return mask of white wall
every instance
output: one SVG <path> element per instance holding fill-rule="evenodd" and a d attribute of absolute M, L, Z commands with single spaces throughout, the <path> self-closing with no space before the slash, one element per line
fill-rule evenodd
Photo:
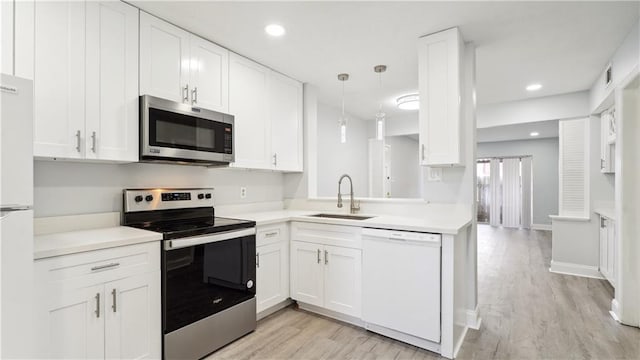
<path fill-rule="evenodd" d="M 418 141 L 407 136 L 387 136 L 385 139 L 386 144 L 390 145 L 391 173 L 391 184 L 390 189 L 391 197 L 396 198 L 421 198 L 421 167 L 419 163 L 419 146 Z"/>
<path fill-rule="evenodd" d="M 340 142 L 340 130 L 338 123 L 341 113 L 340 109 L 319 103 L 317 107 L 317 193 L 318 197 L 337 197 L 337 186 L 340 175 L 349 174 L 354 182 L 353 186 L 355 195 L 359 197 L 366 197 L 368 192 L 368 143 L 371 121 L 365 121 L 349 115 L 347 126 L 347 140 L 344 144 Z M 349 189 L 343 180 L 343 193 L 348 193 Z"/>
<path fill-rule="evenodd" d="M 135 163 L 122 165 L 104 164 L 75 163 L 52 161 L 35 161 L 34 170 L 34 208 L 36 217 L 122 211 L 122 189 L 129 188 L 214 187 L 215 205 L 242 204 L 277 201 L 283 201 L 283 180 L 282 174 L 274 172 L 250 171 L 237 169 L 212 169 L 195 166 Z M 247 198 L 240 199 L 240 186 L 247 186 Z"/>
<path fill-rule="evenodd" d="M 543 139 L 478 143 L 477 152 L 477 158 L 509 156 L 531 155 L 533 166 L 532 180 L 533 184 L 532 202 L 533 208 L 533 224 L 551 224 L 551 220 L 548 216 L 558 214 L 558 191 L 559 184 L 558 161 L 559 142 L 558 138 L 547 138 Z"/>
<path fill-rule="evenodd" d="M 504 125 L 541 121 L 563 119 L 582 117 L 588 115 L 589 97 L 589 91 L 584 91 L 572 93 L 514 101 L 500 103 L 479 105 L 477 111 L 477 127 L 481 128 Z"/>
<path fill-rule="evenodd" d="M 390 118 L 387 118 L 385 128 L 385 135 L 390 136 L 407 135 L 418 134 L 419 130 L 419 120 L 417 111 L 412 111 L 404 115 L 394 116 Z"/>
<path fill-rule="evenodd" d="M 618 48 L 613 55 L 610 62 L 612 66 L 612 81 L 609 86 L 605 86 L 605 71 L 606 67 L 602 69 L 602 74 L 597 78 L 592 87 L 589 94 L 589 106 L 590 114 L 604 110 L 601 106 L 605 100 L 609 101 L 604 106 L 609 106 L 613 101 L 612 91 L 628 76 L 635 66 L 638 66 L 640 59 L 640 21 L 632 29 Z"/>

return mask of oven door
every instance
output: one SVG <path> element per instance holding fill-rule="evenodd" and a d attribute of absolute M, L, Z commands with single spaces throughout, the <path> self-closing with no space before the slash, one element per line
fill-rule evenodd
<path fill-rule="evenodd" d="M 168 160 L 194 162 L 219 162 L 226 163 L 234 161 L 233 116 L 166 100 L 145 95 L 140 97 L 141 118 L 141 160 Z"/>
<path fill-rule="evenodd" d="M 256 264 L 255 259 L 256 246 L 255 237 L 255 228 L 251 228 L 204 236 L 165 241 L 162 261 L 163 273 L 163 330 L 166 334 L 203 319 L 255 297 Z"/>

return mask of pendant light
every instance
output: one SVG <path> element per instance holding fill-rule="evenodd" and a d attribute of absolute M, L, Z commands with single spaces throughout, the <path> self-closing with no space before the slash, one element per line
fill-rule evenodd
<path fill-rule="evenodd" d="M 384 136 L 384 131 L 386 114 L 383 111 L 383 102 L 382 99 L 380 103 L 379 110 L 375 115 L 376 121 L 376 138 L 379 140 L 383 140 Z M 382 73 L 386 71 L 387 67 L 386 65 L 378 65 L 374 67 L 374 72 L 379 73 L 380 93 L 382 98 Z"/>
<path fill-rule="evenodd" d="M 345 83 L 349 78 L 349 74 L 345 73 L 340 73 L 342 74 L 338 74 L 338 80 L 342 82 L 342 112 L 338 122 L 339 122 L 340 132 L 340 143 L 346 143 L 346 134 L 347 118 L 345 114 L 345 102 L 344 97 L 345 99 L 344 93 Z"/>

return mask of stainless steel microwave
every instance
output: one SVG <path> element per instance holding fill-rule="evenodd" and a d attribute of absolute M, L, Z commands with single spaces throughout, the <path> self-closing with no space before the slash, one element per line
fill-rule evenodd
<path fill-rule="evenodd" d="M 140 161 L 147 162 L 164 162 L 212 166 L 222 166 L 234 161 L 234 117 L 231 115 L 204 109 L 143 94 L 140 98 Z"/>

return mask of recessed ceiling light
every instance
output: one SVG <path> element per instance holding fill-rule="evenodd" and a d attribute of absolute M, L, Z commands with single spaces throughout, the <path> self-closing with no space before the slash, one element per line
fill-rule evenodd
<path fill-rule="evenodd" d="M 532 132 L 531 131 L 530 136 L 534 137 L 539 136 L 539 132 Z"/>
<path fill-rule="evenodd" d="M 419 95 L 417 94 L 410 94 L 403 96 L 399 97 L 396 101 L 398 108 L 405 110 L 418 110 L 419 108 Z"/>
<path fill-rule="evenodd" d="M 282 26 L 278 24 L 270 24 L 265 27 L 265 31 L 268 35 L 272 36 L 277 37 L 281 36 L 285 34 L 285 28 Z"/>
<path fill-rule="evenodd" d="M 542 87 L 542 85 L 538 83 L 534 83 L 527 86 L 526 89 L 528 91 L 536 91 L 541 89 Z"/>

